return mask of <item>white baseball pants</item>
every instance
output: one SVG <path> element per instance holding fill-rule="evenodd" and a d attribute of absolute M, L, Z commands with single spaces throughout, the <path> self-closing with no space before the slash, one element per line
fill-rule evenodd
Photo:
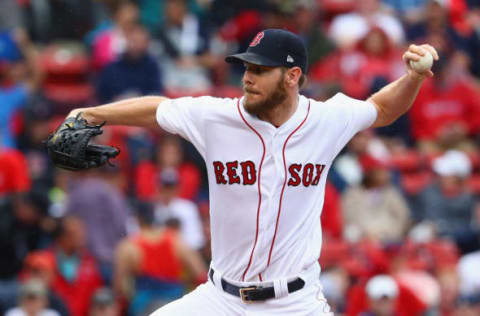
<path fill-rule="evenodd" d="M 210 280 L 206 283 L 199 286 L 193 291 L 181 298 L 162 307 L 149 316 L 176 316 L 180 315 L 185 316 L 263 316 L 278 315 L 301 316 L 334 316 L 322 292 L 322 288 L 318 279 L 319 273 L 319 267 L 316 274 L 313 270 L 308 277 L 301 276 L 306 282 L 304 288 L 289 294 L 287 293 L 282 297 L 275 298 L 260 302 L 244 303 L 239 297 L 226 293 L 221 289 L 221 285 L 217 286 Z M 219 282 L 220 277 L 215 269 L 216 278 Z M 215 284 L 222 284 L 216 281 Z"/>

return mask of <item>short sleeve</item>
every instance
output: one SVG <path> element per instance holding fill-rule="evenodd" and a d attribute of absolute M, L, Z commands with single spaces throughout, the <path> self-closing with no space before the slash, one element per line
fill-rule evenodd
<path fill-rule="evenodd" d="M 185 97 L 164 101 L 157 107 L 156 117 L 157 121 L 161 128 L 170 133 L 179 135 L 193 144 L 202 156 L 205 157 L 205 122 L 204 117 L 206 112 L 210 109 L 212 104 L 216 102 L 217 98 L 210 97 L 204 96 L 206 97 Z"/>
<path fill-rule="evenodd" d="M 369 128 L 375 121 L 377 117 L 377 111 L 374 105 L 369 102 L 352 98 L 340 93 L 338 93 L 332 98 L 326 101 L 326 103 L 331 104 L 333 109 L 338 112 L 335 114 L 336 119 L 343 121 L 345 127 L 338 140 L 335 150 L 335 156 L 357 132 Z"/>

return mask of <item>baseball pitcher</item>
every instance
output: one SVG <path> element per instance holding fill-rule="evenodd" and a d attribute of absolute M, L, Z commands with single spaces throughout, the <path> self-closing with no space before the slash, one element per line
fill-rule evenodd
<path fill-rule="evenodd" d="M 437 60 L 439 56 L 431 45 L 411 45 L 403 56 L 406 67 L 406 74 L 385 87 L 365 101 L 353 99 L 340 93 L 325 102 L 309 99 L 298 93 L 307 72 L 307 56 L 305 47 L 300 38 L 291 32 L 278 29 L 267 29 L 257 34 L 245 53 L 228 56 L 225 60 L 230 63 L 244 63 L 245 69 L 242 81 L 244 94 L 240 99 L 205 97 L 187 97 L 172 99 L 159 96 L 149 96 L 134 98 L 99 106 L 73 110 L 48 142 L 49 153 L 57 166 L 77 170 L 102 165 L 119 153 L 115 149 L 89 143 L 90 139 L 101 132 L 101 123 L 150 127 L 159 126 L 167 132 L 178 134 L 193 144 L 206 161 L 209 181 L 212 257 L 208 281 L 180 299 L 157 310 L 151 315 L 332 315 L 319 282 L 320 267 L 318 263 L 322 242 L 320 220 L 327 174 L 335 157 L 353 136 L 362 129 L 389 125 L 410 108 L 425 77 L 434 76 L 429 68 L 419 72 L 410 66 L 429 53 Z"/>

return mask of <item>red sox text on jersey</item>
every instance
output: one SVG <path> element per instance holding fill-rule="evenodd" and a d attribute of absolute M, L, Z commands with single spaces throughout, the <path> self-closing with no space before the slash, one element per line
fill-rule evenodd
<path fill-rule="evenodd" d="M 226 163 L 219 161 L 213 161 L 213 166 L 216 178 L 216 184 L 235 184 L 252 185 L 256 183 L 257 177 L 257 171 L 254 162 L 250 161 L 238 162 L 240 161 L 231 161 Z M 308 163 L 304 165 L 295 162 L 288 167 L 289 179 L 287 183 L 288 186 L 297 186 L 301 184 L 306 187 L 311 185 L 314 186 L 318 185 L 322 173 L 325 168 L 325 164 L 318 164 Z"/>

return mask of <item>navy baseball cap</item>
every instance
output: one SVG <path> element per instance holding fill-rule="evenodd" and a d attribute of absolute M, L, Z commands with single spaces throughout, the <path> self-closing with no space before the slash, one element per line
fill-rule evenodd
<path fill-rule="evenodd" d="M 301 68 L 303 74 L 306 74 L 308 66 L 306 48 L 300 37 L 289 31 L 280 29 L 267 29 L 258 33 L 251 42 L 246 52 L 225 57 L 225 61 L 229 63 L 239 63 L 246 62 L 257 65 L 276 67 L 285 67 L 289 68 L 297 66 Z"/>

